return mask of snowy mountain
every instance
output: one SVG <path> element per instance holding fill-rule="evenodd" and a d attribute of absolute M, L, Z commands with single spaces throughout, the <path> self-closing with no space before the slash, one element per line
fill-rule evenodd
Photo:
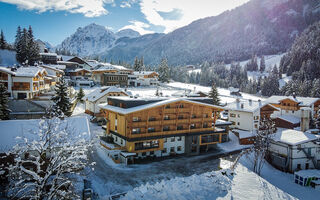
<path fill-rule="evenodd" d="M 131 29 L 124 29 L 122 30 L 121 30 L 117 32 L 116 31 L 116 36 L 119 38 L 123 37 L 134 38 L 141 36 L 140 33 Z"/>
<path fill-rule="evenodd" d="M 36 40 L 36 41 L 40 49 L 40 52 L 44 52 L 44 49 L 46 49 L 50 51 L 51 49 L 51 52 L 54 48 L 55 47 L 48 42 L 44 41 L 43 41 L 39 39 Z"/>
<path fill-rule="evenodd" d="M 113 47 L 117 39 L 124 37 L 129 38 L 133 38 L 141 36 L 139 33 L 131 29 L 125 29 L 115 33 L 108 29 L 103 26 L 93 23 L 82 28 L 78 28 L 76 32 L 66 39 L 59 45 L 58 45 L 56 49 L 61 51 L 64 50 L 76 55 L 87 57 L 85 56 L 93 56 L 105 53 L 106 52 Z"/>
<path fill-rule="evenodd" d="M 117 37 L 112 31 L 107 29 L 103 26 L 98 25 L 93 23 L 89 25 L 82 28 L 78 28 L 76 32 L 66 39 L 59 45 L 57 47 L 58 50 L 64 50 L 69 51 L 71 54 L 75 54 L 81 56 L 85 56 L 96 55 L 105 52 L 112 47 Z"/>

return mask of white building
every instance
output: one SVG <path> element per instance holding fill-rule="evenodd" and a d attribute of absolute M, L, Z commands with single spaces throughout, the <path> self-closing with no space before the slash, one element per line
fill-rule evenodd
<path fill-rule="evenodd" d="M 232 124 L 229 128 L 234 128 L 242 130 L 251 131 L 255 131 L 259 129 L 259 124 L 261 117 L 270 117 L 271 114 L 278 109 L 273 106 L 269 104 L 263 103 L 260 101 L 245 100 L 241 101 L 238 98 L 235 102 L 227 104 L 224 109 L 228 112 L 228 121 L 232 122 Z"/>
<path fill-rule="evenodd" d="M 283 129 L 285 130 L 280 130 L 272 136 L 272 140 L 269 147 L 270 156 L 270 160 L 273 165 L 282 170 L 292 172 L 303 169 L 314 169 L 320 167 L 320 146 L 319 137 L 315 135 L 295 130 L 289 129 Z"/>
<path fill-rule="evenodd" d="M 266 102 L 275 106 L 279 108 L 279 111 L 274 112 L 274 114 L 270 117 L 275 118 L 282 115 L 290 115 L 299 118 L 301 117 L 301 108 L 305 108 L 306 107 L 311 108 L 311 116 L 315 116 L 316 113 L 319 108 L 320 102 L 320 98 L 303 97 L 293 96 L 276 96 L 274 95 L 265 100 L 267 101 Z"/>
<path fill-rule="evenodd" d="M 128 85 L 131 86 L 137 87 L 142 86 L 154 86 L 158 85 L 158 73 L 157 73 L 153 71 L 140 71 L 138 72 L 136 71 L 132 74 L 128 75 Z"/>
<path fill-rule="evenodd" d="M 128 96 L 128 94 L 123 90 L 114 86 L 104 86 L 106 87 L 102 87 L 95 90 L 84 97 L 83 96 L 83 100 L 85 100 L 85 113 L 89 114 L 94 116 L 100 113 L 100 109 L 98 106 L 99 104 L 106 103 L 107 101 L 107 97 L 110 96 Z"/>

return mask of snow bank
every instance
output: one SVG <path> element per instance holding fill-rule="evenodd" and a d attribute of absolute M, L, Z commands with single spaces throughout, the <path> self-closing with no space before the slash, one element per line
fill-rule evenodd
<path fill-rule="evenodd" d="M 122 199 L 181 199 L 216 199 L 222 197 L 224 197 L 231 188 L 232 179 L 224 175 L 220 172 L 210 172 L 199 175 L 194 175 L 184 178 L 180 177 L 169 180 L 163 180 L 153 185 L 151 185 L 148 183 L 132 190 L 127 193 Z"/>
<path fill-rule="evenodd" d="M 166 199 L 181 199 L 185 200 L 190 199 L 271 199 L 296 199 L 278 188 L 277 188 L 242 165 L 240 163 L 236 168 L 234 176 L 231 176 L 229 170 L 223 170 L 210 172 L 198 175 L 194 175 L 187 177 L 181 177 L 168 180 L 162 180 L 162 181 L 152 185 L 148 183 L 129 191 L 122 199 Z M 229 175 L 222 175 L 224 171 Z"/>

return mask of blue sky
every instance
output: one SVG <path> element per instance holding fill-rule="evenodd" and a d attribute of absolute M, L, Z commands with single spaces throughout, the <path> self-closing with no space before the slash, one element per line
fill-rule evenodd
<path fill-rule="evenodd" d="M 143 34 L 157 32 L 163 32 L 167 33 L 186 25 L 197 19 L 217 15 L 228 9 L 232 9 L 248 1 L 249 0 L 151 0 L 53 0 L 0 0 L 0 27 L 4 32 L 7 41 L 13 42 L 17 26 L 26 27 L 30 25 L 33 27 L 35 37 L 48 42 L 54 45 L 61 43 L 64 39 L 74 33 L 78 27 L 82 27 L 91 23 L 95 23 L 109 28 L 114 31 L 129 28 L 133 29 Z"/>

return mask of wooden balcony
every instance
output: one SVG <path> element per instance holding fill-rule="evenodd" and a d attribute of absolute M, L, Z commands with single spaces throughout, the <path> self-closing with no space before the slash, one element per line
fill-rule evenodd
<path fill-rule="evenodd" d="M 209 128 L 202 128 L 188 129 L 178 130 L 162 131 L 158 131 L 150 133 L 146 133 L 132 134 L 128 137 L 131 138 L 139 138 L 143 137 L 158 136 L 162 136 L 176 134 L 180 134 L 188 132 L 189 133 L 199 132 L 206 131 L 213 131 L 216 129 L 212 127 Z"/>
<path fill-rule="evenodd" d="M 168 120 L 163 120 L 163 125 L 168 125 L 177 123 L 176 122 L 176 120 L 175 119 L 172 119 Z"/>
<path fill-rule="evenodd" d="M 165 108 L 164 111 L 164 113 L 177 113 L 177 109 L 175 108 Z"/>
<path fill-rule="evenodd" d="M 4 77 L 0 76 L 0 81 L 8 81 L 8 77 Z"/>
<path fill-rule="evenodd" d="M 30 87 L 12 87 L 12 90 L 15 91 L 29 91 L 30 89 Z"/>

